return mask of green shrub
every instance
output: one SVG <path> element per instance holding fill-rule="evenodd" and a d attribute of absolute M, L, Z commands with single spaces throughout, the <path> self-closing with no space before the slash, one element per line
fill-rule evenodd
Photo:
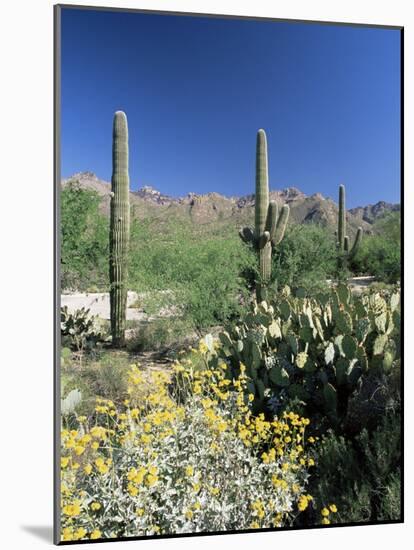
<path fill-rule="evenodd" d="M 336 252 L 334 238 L 327 228 L 313 224 L 304 224 L 289 227 L 284 238 L 279 244 L 273 256 L 272 272 L 273 276 L 273 285 L 279 288 L 288 285 L 293 289 L 302 287 L 313 293 L 326 288 L 326 280 L 334 276 L 336 268 Z"/>
<path fill-rule="evenodd" d="M 310 479 L 310 492 L 320 503 L 336 502 L 338 509 L 337 522 L 353 522 L 399 520 L 401 515 L 401 418 L 398 414 L 387 415 L 375 431 L 371 432 L 365 429 L 354 439 L 346 439 L 331 432 L 324 436 L 317 448 L 317 467 Z"/>
<path fill-rule="evenodd" d="M 364 238 L 351 266 L 354 271 L 365 274 L 375 276 L 378 280 L 390 283 L 395 283 L 399 281 L 401 277 L 401 238 L 400 217 L 400 213 L 392 213 L 377 221 L 374 227 L 376 233 Z"/>
<path fill-rule="evenodd" d="M 254 255 L 238 240 L 237 233 L 228 235 L 218 234 L 199 234 L 187 224 L 177 226 L 173 221 L 163 235 L 155 235 L 136 221 L 132 225 L 130 275 L 131 285 L 139 292 L 150 291 L 154 293 L 169 291 L 174 303 L 193 327 L 200 332 L 211 326 L 220 324 L 240 314 L 248 294 L 242 272 L 255 264 Z"/>
<path fill-rule="evenodd" d="M 77 182 L 73 182 L 64 187 L 61 193 L 60 229 L 61 233 L 61 289 L 86 290 L 91 287 L 102 288 L 107 288 L 109 284 L 108 274 L 109 226 L 109 221 L 100 211 L 101 197 L 94 191 L 81 188 Z"/>

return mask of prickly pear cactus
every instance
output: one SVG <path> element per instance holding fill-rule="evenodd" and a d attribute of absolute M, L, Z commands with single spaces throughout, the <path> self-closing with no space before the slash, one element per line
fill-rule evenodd
<path fill-rule="evenodd" d="M 347 422 L 349 401 L 359 394 L 361 386 L 367 378 L 380 380 L 398 370 L 400 354 L 399 333 L 399 291 L 387 296 L 376 293 L 359 297 L 353 297 L 347 285 L 339 285 L 327 293 L 313 298 L 291 296 L 288 292 L 280 293 L 276 301 L 256 303 L 238 325 L 230 327 L 220 335 L 221 346 L 218 353 L 228 366 L 229 380 L 239 377 L 242 364 L 245 374 L 253 412 L 279 413 L 284 403 L 293 398 L 298 399 L 313 411 L 317 410 L 326 417 L 326 422 L 332 427 L 337 427 Z"/>
<path fill-rule="evenodd" d="M 289 215 L 289 205 L 284 205 L 279 216 L 278 213 L 278 207 L 275 201 L 269 201 L 268 165 L 267 148 L 267 140 L 265 131 L 261 129 L 257 132 L 256 157 L 256 177 L 255 200 L 255 227 L 254 231 L 247 227 L 241 230 L 239 234 L 243 241 L 252 245 L 258 253 L 259 259 L 260 279 L 256 284 L 256 292 L 258 301 L 263 301 L 266 297 L 266 289 L 271 277 L 271 263 L 272 247 L 275 247 L 283 239 Z"/>
<path fill-rule="evenodd" d="M 118 111 L 114 114 L 113 127 L 113 142 L 112 157 L 113 161 L 112 188 L 110 210 L 110 255 L 109 264 L 110 286 L 110 311 L 112 342 L 115 347 L 123 346 L 125 342 L 126 314 L 128 262 L 130 214 L 129 190 L 128 155 L 128 133 L 127 118 L 124 112 Z"/>
<path fill-rule="evenodd" d="M 339 185 L 339 202 L 338 225 L 338 229 L 336 234 L 337 238 L 338 264 L 339 271 L 340 270 L 346 269 L 348 261 L 354 257 L 359 247 L 362 236 L 362 228 L 359 227 L 352 247 L 350 248 L 349 238 L 346 234 L 346 219 L 345 196 L 345 185 Z"/>

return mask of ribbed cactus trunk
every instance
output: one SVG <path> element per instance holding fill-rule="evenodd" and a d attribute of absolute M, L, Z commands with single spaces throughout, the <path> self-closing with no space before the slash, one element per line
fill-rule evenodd
<path fill-rule="evenodd" d="M 348 261 L 354 257 L 359 247 L 362 236 L 362 227 L 358 228 L 354 243 L 351 250 L 349 244 L 349 238 L 346 234 L 346 217 L 345 194 L 345 186 L 340 184 L 339 188 L 338 219 L 337 240 L 338 262 L 338 278 L 346 274 L 348 266 Z"/>
<path fill-rule="evenodd" d="M 257 240 L 263 246 L 259 246 L 259 255 L 260 277 L 261 281 L 260 292 L 264 293 L 264 288 L 270 279 L 271 275 L 271 249 L 270 234 L 268 239 L 263 236 L 265 232 L 269 205 L 268 161 L 267 154 L 267 139 L 264 130 L 259 130 L 257 134 L 256 153 L 256 175 L 255 198 L 255 236 Z"/>
<path fill-rule="evenodd" d="M 113 135 L 112 158 L 113 163 L 111 200 L 110 209 L 110 256 L 109 263 L 110 285 L 110 313 L 112 340 L 113 346 L 122 347 L 125 343 L 127 292 L 130 213 L 129 195 L 128 150 L 128 133 L 127 118 L 124 112 L 118 111 L 114 114 L 113 127 Z"/>

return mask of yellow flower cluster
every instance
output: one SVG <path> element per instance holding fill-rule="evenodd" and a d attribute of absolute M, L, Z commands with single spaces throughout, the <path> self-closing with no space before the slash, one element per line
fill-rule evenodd
<path fill-rule="evenodd" d="M 88 538 L 94 540 L 102 538 L 102 534 L 99 529 L 95 529 L 89 533 L 89 537 L 87 530 L 82 527 L 77 528 L 69 527 L 64 527 L 62 530 L 62 541 L 74 541 L 83 539 Z"/>
<path fill-rule="evenodd" d="M 330 514 L 333 513 L 333 514 L 337 513 L 337 507 L 335 504 L 331 504 L 327 507 L 323 507 L 321 510 L 321 514 L 322 518 L 321 523 L 325 525 L 329 525 L 331 522 L 330 518 Z"/>
<path fill-rule="evenodd" d="M 301 495 L 298 502 L 298 509 L 299 511 L 303 511 L 307 509 L 308 506 L 310 501 L 312 500 L 312 496 L 310 495 Z"/>
<path fill-rule="evenodd" d="M 127 478 L 129 482 L 127 488 L 128 488 L 128 492 L 131 496 L 135 496 L 139 493 L 139 488 L 143 483 L 148 487 L 153 487 L 158 481 L 158 468 L 152 464 L 148 466 L 142 466 L 138 469 L 132 467 L 127 474 Z"/>

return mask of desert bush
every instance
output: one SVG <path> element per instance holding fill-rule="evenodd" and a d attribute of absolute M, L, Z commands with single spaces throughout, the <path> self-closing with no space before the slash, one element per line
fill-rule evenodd
<path fill-rule="evenodd" d="M 196 338 L 191 325 L 187 319 L 175 318 L 159 318 L 146 322 L 142 322 L 136 327 L 132 329 L 127 342 L 127 349 L 134 352 L 155 351 L 163 351 L 167 350 L 171 352 L 181 347 L 191 339 Z"/>
<path fill-rule="evenodd" d="M 62 433 L 61 482 L 62 508 L 62 540 L 92 539 L 163 534 L 252 529 L 290 525 L 299 514 L 312 505 L 312 497 L 306 493 L 307 470 L 314 464 L 311 453 L 306 452 L 305 429 L 309 421 L 293 413 L 287 413 L 271 422 L 265 420 L 263 415 L 254 418 L 244 391 L 246 381 L 243 373 L 235 383 L 236 389 L 230 390 L 224 372 L 227 366 L 223 363 L 213 370 L 207 369 L 193 372 L 190 364 L 175 366 L 176 375 L 186 387 L 186 399 L 179 403 L 170 395 L 170 377 L 162 372 L 143 373 L 136 365 L 129 370 L 129 397 L 118 407 L 113 401 L 98 399 L 94 418 L 79 417 L 76 429 L 64 429 Z"/>

